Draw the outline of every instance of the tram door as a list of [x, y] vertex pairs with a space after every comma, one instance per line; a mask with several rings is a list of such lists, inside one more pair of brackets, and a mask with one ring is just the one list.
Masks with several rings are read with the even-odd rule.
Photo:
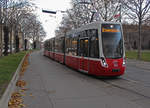
[[89, 62], [87, 61], [89, 61], [88, 57], [89, 47], [88, 48], [89, 44], [88, 46], [89, 42], [88, 38], [81, 38], [79, 41], [79, 52], [80, 60], [79, 64], [80, 70], [84, 72], [88, 72], [88, 66]]

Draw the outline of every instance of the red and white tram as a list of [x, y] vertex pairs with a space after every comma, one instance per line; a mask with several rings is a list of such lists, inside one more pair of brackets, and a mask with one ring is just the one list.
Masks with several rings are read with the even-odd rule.
[[66, 32], [66, 36], [60, 37], [56, 37], [45, 41], [45, 46], [44, 55], [49, 57], [66, 65], [77, 70], [93, 75], [100, 76], [119, 76], [124, 74], [125, 68], [125, 55], [124, 40], [122, 31], [122, 27], [120, 23], [116, 23], [102, 22], [104, 23], [99, 22], [96, 22], [89, 24], [81, 27], [81, 28], [73, 30], [67, 33]]

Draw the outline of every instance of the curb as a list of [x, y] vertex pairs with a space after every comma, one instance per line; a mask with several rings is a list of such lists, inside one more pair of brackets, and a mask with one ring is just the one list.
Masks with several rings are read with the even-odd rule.
[[8, 108], [8, 103], [12, 93], [15, 89], [16, 87], [16, 83], [19, 77], [19, 73], [21, 69], [21, 68], [26, 56], [29, 54], [27, 53], [23, 58], [20, 63], [12, 79], [8, 85], [0, 100], [0, 108]]

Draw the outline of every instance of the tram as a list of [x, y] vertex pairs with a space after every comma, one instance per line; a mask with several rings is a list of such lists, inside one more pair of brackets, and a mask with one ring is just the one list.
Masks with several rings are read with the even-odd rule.
[[59, 36], [45, 41], [44, 46], [45, 50], [44, 51], [44, 55], [51, 58], [72, 68], [91, 75], [102, 76], [120, 76], [124, 74], [126, 66], [125, 57], [125, 51], [123, 33], [122, 26], [120, 23], [104, 22], [94, 22], [86, 25], [74, 30], [67, 32], [65, 36]]

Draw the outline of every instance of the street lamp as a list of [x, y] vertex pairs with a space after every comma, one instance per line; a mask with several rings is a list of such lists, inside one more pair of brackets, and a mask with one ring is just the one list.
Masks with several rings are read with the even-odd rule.
[[44, 13], [56, 14], [58, 12], [54, 11], [44, 10], [41, 11]]

